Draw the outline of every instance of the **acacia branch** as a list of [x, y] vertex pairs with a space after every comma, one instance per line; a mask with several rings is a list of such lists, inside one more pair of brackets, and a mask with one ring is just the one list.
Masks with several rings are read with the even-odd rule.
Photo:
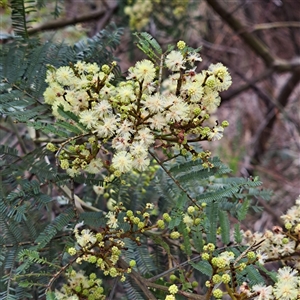
[[[56, 30], [70, 25], [74, 25], [78, 23], [89, 22], [93, 20], [99, 19], [102, 17], [111, 16], [114, 11], [118, 8], [117, 4], [113, 5], [110, 9], [106, 10], [102, 8], [86, 14], [83, 14], [79, 16], [75, 16], [72, 18], [67, 19], [63, 18], [57, 19], [59, 20], [50, 21], [28, 29], [28, 34], [31, 35], [35, 34], [41, 31]], [[106, 19], [104, 23], [108, 23]]]
[[[155, 297], [148, 288], [152, 288], [165, 291], [165, 292], [169, 292], [169, 287], [158, 284], [151, 282], [147, 279], [142, 277], [139, 273], [132, 269], [131, 273], [127, 274], [131, 277], [132, 277], [137, 284], [145, 294], [149, 300], [157, 300]], [[206, 296], [194, 294], [186, 291], [179, 290], [178, 293], [179, 294], [183, 296], [187, 297], [187, 299], [204, 300]], [[129, 267], [127, 263], [122, 259], [119, 259], [118, 263], [123, 269], [127, 269]]]

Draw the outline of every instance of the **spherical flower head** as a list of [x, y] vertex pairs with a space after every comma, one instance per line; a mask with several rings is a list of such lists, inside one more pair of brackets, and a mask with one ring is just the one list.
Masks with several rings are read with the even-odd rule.
[[157, 223], [157, 227], [161, 229], [164, 229], [165, 225], [163, 220], [158, 220]]
[[221, 126], [224, 127], [224, 128], [229, 126], [229, 122], [227, 120], [223, 120], [225, 121], [222, 121]]
[[163, 218], [166, 222], [170, 222], [171, 220], [171, 218], [169, 214], [167, 213], [165, 213], [163, 214]]
[[297, 277], [298, 271], [291, 268], [292, 267], [287, 266], [286, 267], [280, 268], [278, 271], [278, 276], [277, 274], [278, 282], [287, 283], [297, 284], [298, 279]]
[[45, 102], [46, 103], [50, 105], [52, 105], [59, 97], [63, 97], [62, 96], [65, 92], [62, 86], [55, 82], [54, 82], [50, 84], [49, 87], [48, 86], [43, 94]]
[[149, 110], [150, 113], [157, 113], [163, 111], [164, 107], [164, 100], [162, 96], [160, 94], [156, 93], [153, 95], [147, 96], [147, 97], [143, 103], [145, 107]]
[[230, 275], [226, 273], [227, 274], [223, 274], [221, 277], [223, 283], [228, 284], [231, 280], [231, 279]]
[[209, 88], [213, 90], [216, 89], [216, 83], [217, 85], [216, 79], [214, 75], [210, 75], [206, 80], [205, 82], [205, 86], [207, 86]]
[[210, 65], [208, 70], [212, 72], [214, 75], [216, 79], [216, 84], [215, 88], [219, 91], [223, 91], [228, 89], [232, 83], [232, 80], [227, 68], [222, 63], [218, 63], [216, 64], [212, 64]]
[[120, 274], [119, 273], [116, 268], [112, 267], [109, 269], [109, 275], [112, 277], [116, 277]]
[[219, 289], [215, 289], [213, 292], [213, 296], [217, 299], [221, 299], [223, 296], [223, 292]]
[[135, 260], [131, 260], [129, 263], [130, 267], [134, 267], [136, 265], [136, 261]]
[[189, 227], [193, 225], [193, 219], [187, 214], [185, 214], [183, 218], [183, 221], [186, 225], [187, 226]]
[[165, 298], [165, 300], [175, 300], [175, 296], [173, 295], [167, 295]]
[[273, 297], [272, 293], [273, 289], [272, 286], [266, 286], [262, 284], [257, 284], [252, 287], [252, 292], [256, 293], [260, 293], [254, 298], [252, 299], [257, 300], [269, 300], [273, 299]]
[[86, 166], [84, 170], [89, 173], [92, 174], [96, 174], [100, 172], [103, 166], [102, 160], [99, 158], [94, 158], [94, 160], [93, 158], [87, 166]]
[[202, 61], [202, 59], [199, 54], [195, 52], [192, 52], [188, 54], [187, 61], [193, 66], [196, 61]]
[[173, 231], [172, 233], [171, 231], [170, 238], [173, 239], [178, 239], [180, 237], [180, 233], [177, 231]]
[[93, 110], [83, 110], [79, 115], [79, 121], [84, 125], [85, 125], [87, 129], [91, 129], [92, 128], [96, 125], [97, 119]]
[[146, 204], [145, 208], [148, 209], [153, 209], [154, 208], [154, 204], [152, 203], [146, 203]]
[[203, 260], [208, 260], [210, 257], [211, 256], [207, 253], [202, 253], [202, 255], [201, 256]]
[[247, 253], [247, 258], [250, 260], [252, 260], [256, 258], [256, 256], [254, 252], [252, 251], [251, 251]]
[[52, 143], [47, 143], [46, 148], [48, 150], [52, 152], [55, 152], [57, 150], [56, 146]]
[[67, 170], [70, 166], [69, 161], [66, 159], [61, 159], [59, 162], [60, 166], [63, 170]]
[[189, 113], [190, 113], [188, 105], [182, 101], [180, 102], [175, 104], [171, 106], [166, 114], [166, 119], [170, 122], [179, 122], [183, 120], [188, 121], [189, 119]]
[[204, 251], [213, 252], [215, 249], [215, 245], [212, 243], [208, 243], [208, 244], [204, 246]]
[[178, 41], [177, 46], [177, 47], [179, 50], [183, 50], [185, 48], [186, 44], [184, 41]]
[[221, 126], [217, 126], [213, 128], [207, 135], [208, 139], [212, 141], [216, 141], [221, 139], [223, 136], [224, 128]]
[[121, 151], [119, 152], [113, 156], [112, 161], [112, 167], [116, 170], [121, 172], [122, 173], [126, 173], [132, 170], [132, 155], [125, 151]]
[[212, 280], [214, 284], [218, 284], [218, 283], [222, 282], [222, 278], [219, 274], [215, 274], [214, 276], [213, 274]]
[[101, 71], [104, 72], [106, 74], [108, 74], [110, 70], [110, 67], [108, 65], [104, 64], [103, 66], [102, 64]]
[[139, 141], [145, 145], [145, 147], [147, 147], [154, 143], [154, 136], [149, 128], [146, 127], [139, 130], [137, 135], [135, 137], [136, 140]]
[[93, 232], [92, 232], [88, 229], [84, 229], [79, 233], [81, 234], [76, 234], [75, 232], [75, 236], [78, 244], [82, 247], [86, 247], [88, 245], [94, 244], [96, 241], [97, 240]]
[[204, 106], [206, 111], [209, 113], [213, 113], [220, 104], [221, 100], [221, 99], [218, 92], [211, 89], [212, 88], [205, 87], [204, 90], [204, 94], [201, 100], [202, 105]]
[[119, 124], [118, 125], [119, 120], [118, 120], [117, 116], [113, 115], [108, 115], [103, 118], [101, 123], [98, 124], [96, 128], [97, 132], [97, 135], [102, 138], [107, 138], [112, 136], [115, 134]]
[[264, 264], [266, 259], [268, 258], [268, 256], [265, 252], [264, 254], [261, 250], [259, 250], [256, 252], [256, 256], [258, 263], [260, 263], [262, 265]]
[[144, 60], [137, 62], [134, 68], [130, 68], [129, 71], [129, 75], [127, 78], [131, 79], [135, 79], [139, 81], [140, 82], [144, 81], [144, 83], [149, 83], [153, 81], [156, 75], [156, 71], [153, 63], [149, 60], [144, 59]]
[[293, 284], [289, 282], [277, 282], [274, 287], [273, 289], [273, 293], [276, 298], [276, 299], [285, 300], [296, 300], [298, 296], [299, 288]]
[[195, 207], [194, 206], [190, 206], [187, 208], [187, 212], [192, 215], [194, 213], [195, 209]]
[[108, 227], [112, 228], [113, 229], [117, 228], [119, 226], [118, 224], [118, 220], [116, 216], [115, 212], [109, 211], [111, 212], [108, 212], [106, 216], [104, 217], [108, 219], [107, 223], [106, 223]]
[[167, 125], [168, 122], [163, 114], [159, 113], [156, 113], [153, 117], [148, 119], [149, 123], [150, 123], [149, 127], [153, 130], [156, 130], [163, 131], [163, 130]]
[[169, 289], [168, 289], [170, 293], [174, 295], [175, 294], [178, 292], [178, 287], [174, 284], [170, 286]]
[[90, 257], [89, 255], [88, 262], [93, 264], [97, 262], [97, 257], [93, 255], [91, 255]]
[[76, 254], [77, 252], [75, 248], [74, 247], [70, 247], [68, 250], [68, 253], [72, 256]]
[[204, 92], [202, 85], [197, 82], [187, 82], [184, 86], [183, 84], [182, 90], [186, 92], [189, 97], [189, 100], [193, 103], [200, 103], [202, 97]]
[[73, 82], [76, 78], [72, 69], [68, 66], [62, 66], [56, 70], [56, 80], [63, 86], [67, 86], [72, 85]]
[[142, 142], [136, 142], [138, 141], [134, 142], [130, 145], [130, 153], [134, 156], [143, 156], [147, 155], [147, 150], [148, 150]]
[[93, 107], [94, 117], [94, 119], [101, 119], [111, 114], [112, 110], [112, 108], [110, 104], [107, 100], [104, 99]]
[[183, 56], [179, 51], [173, 50], [168, 54], [166, 58], [165, 63], [168, 69], [172, 71], [180, 71], [180, 69], [185, 69], [184, 63], [185, 65], [185, 60]]

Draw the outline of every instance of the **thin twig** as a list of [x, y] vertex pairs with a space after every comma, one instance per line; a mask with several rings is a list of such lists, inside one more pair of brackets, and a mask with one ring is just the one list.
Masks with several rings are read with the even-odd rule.
[[200, 207], [196, 200], [191, 197], [185, 188], [181, 185], [179, 181], [175, 179], [173, 175], [167, 169], [153, 153], [149, 150], [150, 155], [154, 158], [157, 162], [167, 174], [177, 186], [180, 190], [184, 192], [184, 193], [193, 204], [197, 206], [201, 211], [202, 209], [201, 205]]
[[292, 21], [288, 21], [286, 22], [275, 22], [267, 23], [257, 24], [250, 28], [251, 31], [263, 30], [268, 29], [280, 28], [287, 27], [300, 27], [300, 22]]
[[77, 256], [74, 258], [65, 265], [66, 266], [61, 267], [61, 269], [52, 277], [47, 285], [46, 292], [50, 291], [53, 284], [56, 279], [70, 266], [77, 260]]

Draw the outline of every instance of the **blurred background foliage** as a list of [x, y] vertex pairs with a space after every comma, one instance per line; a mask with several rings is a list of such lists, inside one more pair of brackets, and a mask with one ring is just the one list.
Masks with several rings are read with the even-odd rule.
[[[300, 94], [300, 8], [297, 0], [237, 0], [231, 1], [207, 0], [57, 0], [26, 0], [27, 13], [28, 36], [37, 37], [42, 41], [52, 40], [69, 44], [87, 44], [88, 39], [93, 37], [110, 23], [115, 23], [117, 27], [125, 29], [120, 44], [113, 54], [118, 60], [123, 76], [128, 68], [143, 56], [134, 43], [136, 42], [132, 33], [136, 31], [146, 31], [156, 38], [162, 46], [182, 40], [194, 48], [202, 46], [201, 54], [203, 58], [202, 68], [206, 68], [210, 63], [221, 62], [228, 67], [233, 77], [233, 86], [222, 95], [223, 102], [214, 120], [227, 119], [231, 125], [221, 142], [210, 143], [209, 147], [227, 163], [237, 176], [259, 176], [264, 183], [264, 187], [275, 191], [271, 201], [267, 205], [264, 201], [257, 203], [265, 208], [263, 213], [250, 217], [243, 226], [258, 230], [269, 228], [275, 223], [280, 224], [279, 215], [293, 204], [294, 200], [300, 192], [300, 102], [299, 98]], [[14, 33], [11, 21], [10, 0], [0, 0], [0, 44], [10, 43]], [[21, 139], [12, 133], [12, 125], [0, 118], [0, 142], [22, 150]], [[29, 134], [23, 129], [18, 133], [22, 138]]]

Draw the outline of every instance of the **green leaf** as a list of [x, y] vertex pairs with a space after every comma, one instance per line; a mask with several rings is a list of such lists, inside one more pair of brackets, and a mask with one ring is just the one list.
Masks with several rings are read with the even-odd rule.
[[192, 262], [189, 262], [189, 264], [193, 266], [195, 269], [199, 271], [203, 274], [208, 275], [206, 276], [211, 277], [213, 273], [213, 269], [209, 262], [207, 261], [201, 261], [196, 263]]
[[67, 138], [69, 137], [69, 134], [65, 131], [60, 130], [55, 127], [55, 126], [51, 124], [38, 121], [36, 122], [28, 122], [27, 125], [43, 132], [47, 134], [52, 134], [60, 137]]
[[217, 203], [213, 202], [209, 203], [208, 203], [205, 212], [206, 210], [207, 216], [207, 242], [215, 244], [216, 242], [217, 231], [218, 213], [218, 207]]
[[195, 249], [199, 252], [202, 252], [204, 244], [203, 237], [202, 238], [202, 233], [198, 228], [197, 226], [197, 229], [193, 230], [192, 233], [192, 238]]
[[229, 244], [230, 240], [230, 224], [227, 212], [225, 211], [219, 210], [218, 216], [219, 214], [219, 219], [221, 230], [221, 235], [222, 241], [225, 245]]
[[234, 236], [235, 242], [239, 244], [240, 243], [241, 243], [243, 238], [242, 233], [240, 228], [240, 224], [239, 223], [235, 223], [237, 224], [234, 224]]
[[57, 300], [57, 299], [54, 292], [50, 292], [46, 293], [46, 300]]
[[[60, 120], [61, 121], [57, 121], [56, 124], [57, 126], [67, 130], [76, 134], [79, 135], [83, 133], [83, 131], [76, 126], [73, 125], [67, 122]], [[80, 126], [81, 128], [81, 125]]]
[[178, 227], [178, 231], [182, 234], [183, 238], [184, 251], [189, 257], [192, 253], [190, 241], [189, 233], [188, 233], [186, 225], [182, 222], [181, 222]]
[[241, 206], [239, 208], [237, 212], [238, 218], [239, 222], [240, 221], [244, 220], [248, 212], [248, 211], [250, 204], [250, 200], [246, 199], [244, 199]]
[[256, 268], [252, 265], [248, 265], [245, 269], [245, 270], [247, 273], [247, 277], [250, 281], [251, 285], [260, 284], [265, 282], [264, 278], [262, 277]]
[[144, 40], [148, 42], [151, 47], [156, 50], [157, 53], [161, 55], [162, 53], [162, 49], [158, 42], [157, 41], [157, 40], [148, 33], [147, 32], [143, 32], [139, 34], [141, 35], [140, 36], [144, 38]]

